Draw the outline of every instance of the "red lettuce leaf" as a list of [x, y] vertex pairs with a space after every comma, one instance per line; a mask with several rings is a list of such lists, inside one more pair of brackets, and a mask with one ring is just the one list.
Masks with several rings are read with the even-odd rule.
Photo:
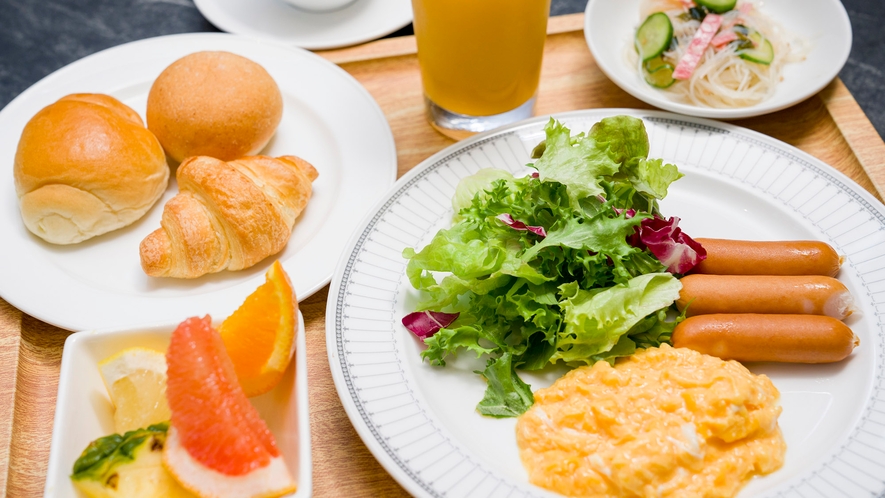
[[641, 224], [637, 229], [637, 233], [628, 241], [635, 247], [646, 248], [666, 266], [669, 273], [684, 274], [706, 258], [706, 250], [678, 227], [679, 217], [672, 217], [665, 219], [656, 216], [642, 220]]
[[451, 313], [428, 311], [417, 311], [409, 314], [402, 318], [402, 322], [405, 327], [415, 335], [423, 340], [432, 336], [442, 328], [446, 327], [455, 321], [458, 317], [460, 313]]
[[543, 238], [547, 236], [546, 230], [540, 226], [530, 226], [517, 220], [514, 220], [510, 214], [504, 213], [505, 214], [498, 215], [497, 218], [515, 230], [529, 231]]

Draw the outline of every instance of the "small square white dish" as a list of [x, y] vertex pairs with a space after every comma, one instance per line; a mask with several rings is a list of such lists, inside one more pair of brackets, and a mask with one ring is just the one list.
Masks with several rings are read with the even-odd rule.
[[[119, 329], [92, 330], [77, 332], [68, 337], [64, 345], [47, 475], [44, 496], [56, 498], [83, 497], [81, 493], [75, 489], [69, 477], [75, 461], [91, 441], [114, 432], [113, 407], [98, 368], [100, 361], [124, 349], [137, 346], [165, 351], [168, 346], [171, 333], [177, 325], [164, 325]], [[299, 310], [295, 352], [293, 359], [279, 384], [270, 392], [250, 399], [272, 432], [288, 467], [298, 485], [298, 490], [287, 498], [306, 498], [312, 495], [312, 470], [308, 402], [304, 323], [303, 317]]]

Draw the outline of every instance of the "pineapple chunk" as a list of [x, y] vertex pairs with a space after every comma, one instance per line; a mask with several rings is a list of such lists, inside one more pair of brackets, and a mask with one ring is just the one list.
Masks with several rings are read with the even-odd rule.
[[75, 463], [71, 478], [75, 486], [87, 496], [95, 498], [153, 498], [166, 497], [175, 498], [193, 497], [165, 469], [162, 464], [162, 455], [169, 423], [154, 424], [147, 428], [127, 432], [123, 435], [115, 434], [95, 440], [86, 448]]

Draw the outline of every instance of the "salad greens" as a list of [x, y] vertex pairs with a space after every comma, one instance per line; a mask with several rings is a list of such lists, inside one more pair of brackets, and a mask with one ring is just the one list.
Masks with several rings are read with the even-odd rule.
[[669, 185], [682, 176], [674, 165], [648, 158], [649, 144], [643, 121], [633, 117], [617, 116], [601, 120], [587, 133], [572, 135], [567, 127], [551, 118], [545, 129], [547, 138], [533, 152], [535, 173], [519, 179], [502, 170], [486, 169], [460, 181], [452, 200], [455, 213], [451, 228], [440, 230], [420, 252], [408, 247], [402, 254], [409, 260], [406, 272], [412, 286], [423, 292], [416, 311], [402, 322], [428, 346], [421, 356], [435, 365], [445, 366], [446, 360], [465, 349], [488, 360], [481, 374], [489, 385], [477, 408], [481, 414], [499, 417], [518, 416], [534, 403], [531, 388], [518, 377], [517, 370], [536, 370], [559, 361], [574, 366], [631, 355], [637, 348], [654, 347], [667, 341], [678, 320], [667, 320], [667, 311], [679, 295], [681, 284], [672, 273], [684, 273], [704, 257], [703, 249], [677, 227], [678, 218], [662, 219], [656, 202], [666, 196]]

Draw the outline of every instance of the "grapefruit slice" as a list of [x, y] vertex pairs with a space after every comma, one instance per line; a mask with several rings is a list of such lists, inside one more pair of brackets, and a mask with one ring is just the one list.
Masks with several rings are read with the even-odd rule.
[[294, 491], [296, 484], [283, 461], [272, 434], [253, 406], [249, 402], [238, 382], [233, 364], [227, 354], [219, 333], [211, 327], [211, 319], [207, 316], [203, 318], [190, 318], [179, 325], [172, 335], [166, 355], [167, 367], [167, 396], [171, 413], [171, 425], [163, 458], [164, 465], [184, 487], [200, 496], [211, 497], [263, 497], [278, 496]]

